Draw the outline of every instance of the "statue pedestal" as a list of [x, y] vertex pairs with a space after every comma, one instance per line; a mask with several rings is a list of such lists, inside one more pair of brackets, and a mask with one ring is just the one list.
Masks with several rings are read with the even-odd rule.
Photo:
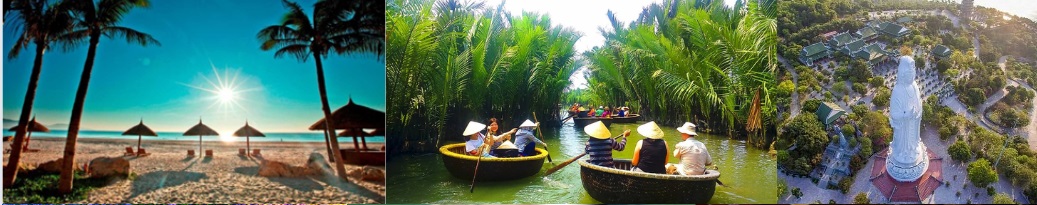
[[903, 202], [914, 203], [924, 202], [933, 198], [936, 189], [945, 184], [942, 177], [942, 159], [930, 150], [924, 150], [926, 161], [921, 176], [911, 181], [901, 181], [894, 178], [894, 174], [888, 171], [889, 161], [893, 161], [891, 154], [888, 149], [878, 153], [872, 158], [873, 164], [869, 178], [873, 186], [883, 195], [885, 200], [877, 200], [872, 202], [879, 203], [886, 203], [890, 202], [899, 203]]
[[925, 173], [928, 168], [929, 162], [929, 158], [926, 153], [927, 149], [923, 144], [919, 143], [915, 148], [914, 156], [904, 155], [895, 155], [899, 153], [893, 153], [893, 149], [889, 149], [887, 155], [890, 157], [885, 162], [886, 166], [886, 170], [893, 179], [900, 182], [912, 182], [917, 180]]

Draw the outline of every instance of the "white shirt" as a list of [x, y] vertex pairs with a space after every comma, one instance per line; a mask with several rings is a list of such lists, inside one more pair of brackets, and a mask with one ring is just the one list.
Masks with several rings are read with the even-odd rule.
[[712, 160], [704, 144], [692, 138], [688, 138], [688, 139], [676, 145], [673, 155], [680, 158], [680, 163], [677, 167], [677, 171], [682, 175], [700, 175], [705, 173], [706, 165], [708, 164], [712, 164]]

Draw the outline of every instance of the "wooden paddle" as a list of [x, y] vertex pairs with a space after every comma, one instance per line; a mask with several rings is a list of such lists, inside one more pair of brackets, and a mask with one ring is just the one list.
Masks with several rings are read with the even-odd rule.
[[[477, 158], [477, 163], [476, 165], [473, 173], [473, 177], [470, 188], [470, 193], [474, 193], [475, 181], [480, 163], [484, 153], [480, 153], [478, 160]], [[480, 151], [482, 149], [481, 145], [480, 147]]]
[[[585, 152], [572, 158], [552, 168], [545, 172], [544, 176], [546, 177], [546, 176], [554, 173], [568, 165], [574, 162], [578, 159], [582, 157], [588, 153]], [[613, 138], [613, 139], [617, 139], [624, 135], [620, 134], [622, 135]]]
[[[719, 180], [719, 178], [717, 178], [716, 181], [717, 184], [726, 188], [730, 188], [730, 187], [726, 185]], [[719, 172], [719, 168], [714, 164], [713, 166], [714, 170], [715, 170]]]
[[[537, 126], [537, 132], [541, 139], [542, 142], [543, 140], [543, 136], [540, 128], [539, 127], [539, 122], [537, 119], [535, 112], [533, 112], [533, 116], [535, 121], [538, 123]], [[547, 156], [548, 162], [549, 162], [553, 164], [553, 161], [551, 157], [550, 152], [548, 152]], [[544, 148], [546, 152], [548, 149], [545, 142], [545, 144]]]
[[[480, 163], [482, 158], [486, 153], [481, 153], [481, 152], [484, 148], [482, 147], [486, 144], [478, 146], [478, 150], [480, 150], [479, 156], [477, 160], [477, 163], [473, 172], [473, 178], [470, 187], [470, 193], [474, 193], [475, 181], [477, 175], [478, 169]], [[483, 140], [486, 140], [485, 137], [488, 137], [490, 132], [491, 131], [487, 130]]]
[[544, 175], [545, 177], [556, 172], [561, 169], [587, 154], [585, 151], [584, 153], [583, 153], [572, 158], [554, 167], [553, 167], [547, 171], [546, 171]]

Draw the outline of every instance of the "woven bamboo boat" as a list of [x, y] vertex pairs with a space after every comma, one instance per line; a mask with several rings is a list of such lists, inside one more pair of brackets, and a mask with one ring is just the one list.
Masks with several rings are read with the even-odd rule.
[[[483, 157], [479, 163], [478, 173], [475, 179], [477, 181], [499, 181], [519, 179], [535, 175], [540, 172], [545, 159], [548, 154], [546, 150], [540, 148], [536, 148], [537, 154], [533, 156], [509, 158], [497, 158]], [[466, 143], [458, 143], [442, 146], [439, 150], [442, 156], [443, 163], [447, 170], [454, 176], [462, 179], [471, 180], [479, 157], [467, 155], [464, 149]]]
[[636, 123], [640, 116], [638, 115], [640, 114], [629, 114], [623, 117], [619, 117], [618, 115], [612, 115], [613, 122], [616, 123]]
[[715, 192], [716, 182], [721, 174], [715, 170], [709, 170], [703, 175], [691, 176], [660, 174], [627, 171], [631, 168], [630, 160], [624, 159], [618, 159], [614, 161], [616, 169], [590, 164], [584, 158], [578, 161], [581, 167], [581, 178], [584, 189], [595, 199], [603, 203], [633, 203], [652, 204], [675, 203], [679, 204], [708, 203]]
[[578, 128], [580, 128], [584, 127], [589, 124], [593, 123], [597, 121], [602, 121], [605, 125], [606, 127], [610, 127], [614, 119], [610, 118], [588, 117], [584, 117], [582, 118], [573, 118], [574, 125]]

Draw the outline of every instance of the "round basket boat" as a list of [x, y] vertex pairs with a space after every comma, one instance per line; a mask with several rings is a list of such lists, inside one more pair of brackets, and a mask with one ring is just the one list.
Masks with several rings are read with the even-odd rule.
[[[535, 175], [539, 173], [544, 163], [544, 160], [548, 154], [546, 150], [540, 148], [536, 148], [537, 154], [533, 156], [508, 158], [499, 158], [483, 157], [479, 163], [478, 174], [475, 179], [477, 181], [498, 181], [519, 179]], [[442, 146], [439, 151], [442, 155], [442, 161], [447, 170], [454, 176], [463, 179], [471, 180], [479, 157], [467, 155], [465, 151], [465, 143], [458, 143]]]
[[602, 121], [605, 125], [606, 127], [610, 127], [610, 126], [613, 122], [612, 118], [590, 117], [586, 117], [584, 118], [573, 118], [574, 126], [578, 128], [581, 128], [586, 126], [597, 121]]
[[691, 176], [660, 174], [628, 171], [631, 167], [630, 160], [622, 159], [613, 160], [617, 169], [603, 167], [588, 163], [585, 158], [578, 161], [581, 167], [581, 178], [584, 189], [595, 199], [604, 203], [635, 203], [652, 204], [675, 203], [679, 204], [708, 203], [715, 192], [716, 182], [721, 174], [715, 170], [707, 170], [706, 174]]
[[629, 115], [622, 117], [617, 116], [619, 115], [613, 115], [612, 118], [614, 123], [636, 123], [640, 116], [638, 115], [640, 114], [629, 114]]

